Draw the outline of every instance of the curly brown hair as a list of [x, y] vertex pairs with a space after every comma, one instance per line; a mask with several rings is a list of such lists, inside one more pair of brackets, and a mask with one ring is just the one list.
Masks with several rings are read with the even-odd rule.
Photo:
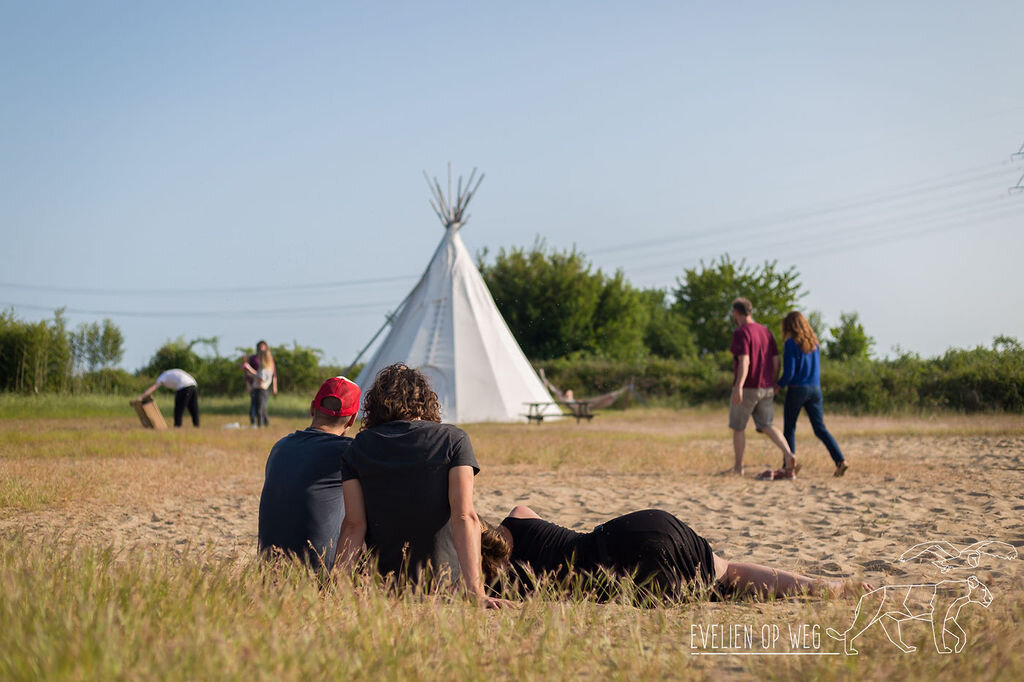
[[424, 421], [441, 422], [440, 405], [437, 395], [431, 388], [427, 377], [421, 372], [402, 363], [396, 363], [383, 368], [377, 375], [371, 388], [363, 396], [363, 416], [361, 429], [365, 430], [391, 421], [420, 419]]
[[509, 564], [512, 548], [503, 535], [493, 526], [481, 518], [481, 552], [483, 577], [485, 584], [490, 585], [498, 581]]
[[783, 320], [782, 325], [783, 336], [787, 338], [793, 338], [804, 353], [808, 353], [812, 351], [820, 345], [819, 341], [813, 329], [805, 317], [798, 311], [792, 311], [787, 314]]

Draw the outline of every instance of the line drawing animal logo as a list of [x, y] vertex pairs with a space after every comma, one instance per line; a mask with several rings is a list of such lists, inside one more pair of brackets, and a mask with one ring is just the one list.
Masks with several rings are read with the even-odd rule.
[[[905, 621], [924, 621], [930, 623], [936, 650], [941, 654], [960, 653], [966, 644], [967, 636], [957, 619], [962, 608], [970, 603], [977, 603], [988, 609], [994, 599], [992, 593], [975, 575], [963, 580], [946, 580], [931, 584], [889, 585], [878, 588], [863, 595], [858, 602], [851, 625], [841, 633], [830, 627], [825, 632], [832, 638], [842, 642], [846, 655], [856, 655], [859, 651], [853, 647], [853, 641], [874, 624], [879, 623], [890, 642], [906, 654], [918, 648], [903, 641], [901, 627]], [[947, 645], [947, 635], [955, 640], [952, 647]]]
[[1005, 542], [989, 540], [976, 542], [960, 548], [947, 541], [939, 540], [919, 543], [906, 550], [899, 558], [899, 562], [904, 563], [930, 554], [933, 558], [930, 562], [945, 574], [954, 569], [977, 568], [983, 555], [1006, 560], [1013, 560], [1018, 558], [1018, 553], [1015, 547]]

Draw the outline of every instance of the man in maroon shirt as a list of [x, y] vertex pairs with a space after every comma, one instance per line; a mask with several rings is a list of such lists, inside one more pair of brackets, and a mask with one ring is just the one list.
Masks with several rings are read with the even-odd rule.
[[784, 457], [784, 466], [780, 477], [791, 478], [795, 476], [793, 455], [779, 430], [772, 425], [774, 410], [774, 386], [779, 375], [780, 362], [776, 342], [770, 331], [764, 326], [755, 322], [752, 316], [753, 307], [750, 301], [744, 298], [738, 298], [733, 302], [731, 313], [737, 327], [733, 334], [731, 349], [734, 359], [734, 379], [730, 408], [729, 425], [733, 432], [733, 439], [735, 459], [733, 472], [743, 476], [743, 457], [746, 443], [745, 432], [747, 422], [752, 415], [756, 430], [766, 435], [782, 450]]

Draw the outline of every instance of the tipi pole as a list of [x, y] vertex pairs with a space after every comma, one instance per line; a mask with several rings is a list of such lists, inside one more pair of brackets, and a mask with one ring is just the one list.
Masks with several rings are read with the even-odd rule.
[[[386, 315], [386, 320], [370, 340], [360, 351], [356, 357], [342, 375], [347, 377], [349, 373], [358, 363], [361, 358], [365, 353], [373, 344], [384, 330], [391, 324], [407, 302], [413, 291], [411, 291], [396, 308], [394, 312]], [[414, 287], [413, 292], [417, 288]]]
[[358, 363], [361, 358], [369, 348], [386, 328], [392, 323], [393, 316], [388, 316], [386, 321], [378, 330], [368, 343], [367, 343], [348, 367], [342, 374], [342, 376], [348, 377], [349, 374]]

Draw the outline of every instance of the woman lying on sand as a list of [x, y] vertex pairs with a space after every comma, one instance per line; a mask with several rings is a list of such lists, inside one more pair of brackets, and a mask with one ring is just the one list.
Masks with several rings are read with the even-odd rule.
[[489, 585], [510, 571], [522, 586], [529, 586], [541, 575], [564, 581], [572, 571], [577, 574], [600, 575], [605, 569], [618, 577], [632, 576], [638, 586], [651, 594], [671, 599], [678, 599], [706, 587], [717, 598], [739, 597], [776, 598], [804, 595], [838, 597], [874, 588], [864, 583], [813, 578], [756, 564], [728, 561], [714, 554], [708, 542], [670, 513], [656, 509], [633, 512], [601, 524], [589, 533], [580, 533], [544, 520], [529, 507], [518, 506], [496, 527], [485, 525], [482, 534], [483, 571]]

